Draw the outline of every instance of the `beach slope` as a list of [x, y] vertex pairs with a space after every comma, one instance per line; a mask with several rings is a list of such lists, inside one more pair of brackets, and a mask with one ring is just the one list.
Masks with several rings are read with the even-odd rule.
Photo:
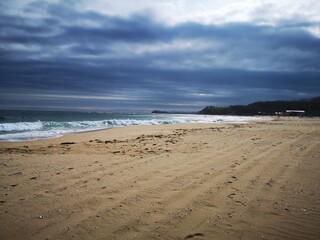
[[320, 239], [320, 119], [278, 119], [270, 121], [253, 122], [245, 124], [194, 124], [147, 126], [135, 126], [71, 135], [60, 138], [19, 143], [0, 143], [0, 239], [262, 239]]

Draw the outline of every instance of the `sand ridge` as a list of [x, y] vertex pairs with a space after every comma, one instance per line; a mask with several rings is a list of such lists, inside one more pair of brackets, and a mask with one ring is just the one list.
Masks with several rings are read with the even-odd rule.
[[274, 121], [266, 121], [244, 124], [194, 124], [128, 127], [96, 132], [71, 135], [56, 139], [19, 143], [0, 143], [0, 211], [0, 239], [263, 239], [318, 239], [320, 235], [320, 188], [319, 183], [320, 157], [320, 119], [279, 119]]

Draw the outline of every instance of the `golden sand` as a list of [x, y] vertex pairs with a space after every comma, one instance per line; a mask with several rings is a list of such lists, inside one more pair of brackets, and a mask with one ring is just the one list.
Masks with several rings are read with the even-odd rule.
[[0, 239], [262, 239], [320, 239], [320, 119], [279, 119], [277, 120], [240, 124], [194, 124], [127, 127], [65, 136], [61, 138], [20, 143], [0, 143]]

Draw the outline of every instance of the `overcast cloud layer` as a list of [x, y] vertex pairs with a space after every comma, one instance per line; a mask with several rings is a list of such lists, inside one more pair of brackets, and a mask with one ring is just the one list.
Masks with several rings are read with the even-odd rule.
[[0, 2], [0, 109], [96, 110], [101, 111], [149, 111], [155, 109], [194, 111], [209, 105], [245, 104], [261, 100], [296, 99], [320, 96], [320, 1], [314, 1], [231, 1], [151, 0], [121, 1], [117, 0], [99, 1], [53, 1], [10, 0]]

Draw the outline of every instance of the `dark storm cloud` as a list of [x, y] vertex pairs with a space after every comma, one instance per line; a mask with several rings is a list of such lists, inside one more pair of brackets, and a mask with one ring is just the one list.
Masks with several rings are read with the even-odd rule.
[[[172, 26], [168, 26], [154, 20], [149, 13], [133, 15], [127, 18], [103, 15], [92, 11], [82, 12], [75, 11], [67, 5], [44, 3], [40, 1], [32, 4], [26, 10], [32, 12], [47, 10], [42, 18], [35, 18], [28, 15], [18, 17], [1, 13], [0, 18], [0, 65], [2, 92], [7, 94], [1, 96], [1, 107], [24, 105], [29, 106], [33, 104], [56, 107], [65, 105], [77, 107], [82, 106], [101, 108], [106, 107], [152, 109], [157, 107], [174, 109], [186, 105], [191, 109], [198, 109], [209, 104], [223, 105], [227, 104], [248, 103], [252, 101], [315, 96], [320, 92], [320, 40], [305, 30], [308, 27], [319, 26], [316, 22], [284, 23], [276, 27], [239, 23], [219, 25], [206, 25], [190, 22]], [[95, 96], [112, 96], [105, 99]], [[132, 96], [129, 102], [125, 96]]]

